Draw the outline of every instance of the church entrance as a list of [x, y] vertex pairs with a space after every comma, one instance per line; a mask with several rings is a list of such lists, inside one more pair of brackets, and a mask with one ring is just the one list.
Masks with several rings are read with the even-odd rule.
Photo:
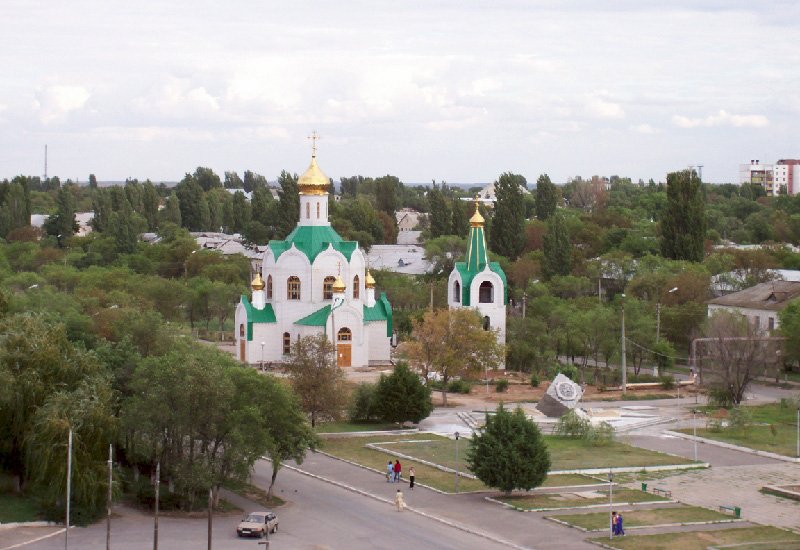
[[352, 359], [351, 357], [352, 339], [352, 334], [349, 328], [343, 328], [338, 331], [337, 338], [337, 367], [350, 367]]
[[240, 344], [240, 361], [244, 362], [246, 361], [245, 356], [245, 341], [241, 339]]

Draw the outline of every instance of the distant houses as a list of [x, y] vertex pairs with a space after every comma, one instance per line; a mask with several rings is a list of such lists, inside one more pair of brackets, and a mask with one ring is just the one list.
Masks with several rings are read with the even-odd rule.
[[785, 308], [792, 299], [800, 298], [800, 281], [791, 281], [776, 280], [758, 284], [749, 288], [713, 299], [708, 302], [708, 316], [712, 315], [718, 311], [730, 311], [739, 313], [747, 317], [757, 331], [764, 333], [771, 332], [779, 327], [779, 312]]

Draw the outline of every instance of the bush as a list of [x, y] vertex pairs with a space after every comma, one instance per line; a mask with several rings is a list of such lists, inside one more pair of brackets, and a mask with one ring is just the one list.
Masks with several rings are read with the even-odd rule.
[[464, 380], [453, 380], [448, 384], [447, 391], [451, 393], [469, 394], [471, 390], [471, 385], [468, 381]]
[[532, 374], [530, 378], [530, 385], [535, 388], [539, 387], [540, 384], [540, 380], [538, 375], [536, 374]]
[[608, 422], [602, 422], [597, 426], [591, 426], [587, 438], [590, 443], [595, 446], [605, 446], [610, 444], [613, 439], [614, 433], [613, 427]]
[[379, 411], [375, 397], [377, 387], [376, 384], [365, 383], [357, 385], [353, 392], [348, 412], [348, 416], [351, 422], [367, 422], [374, 421], [379, 419]]
[[579, 439], [583, 439], [587, 437], [591, 428], [590, 422], [586, 419], [579, 416], [574, 410], [571, 410], [559, 418], [554, 430], [555, 435]]
[[577, 381], [579, 376], [578, 370], [576, 366], [571, 364], [557, 364], [552, 366], [547, 369], [548, 375], [552, 381], [555, 377], [559, 372], [573, 381]]
[[428, 416], [433, 408], [430, 388], [424, 385], [418, 376], [410, 370], [406, 363], [401, 362], [395, 368], [392, 374], [388, 376], [382, 375], [375, 391], [374, 399], [381, 419], [390, 422], [404, 422], [409, 421], [417, 423]]
[[670, 390], [675, 389], [676, 385], [674, 377], [670, 375], [661, 375], [659, 379], [662, 389], [666, 390]]
[[709, 405], [722, 408], [731, 408], [734, 404], [732, 394], [728, 389], [723, 386], [711, 386], [708, 391], [708, 399]]
[[496, 381], [496, 392], [499, 393], [503, 393], [507, 391], [509, 385], [509, 381], [506, 379], [500, 379]]
[[752, 423], [752, 415], [749, 410], [743, 407], [735, 407], [729, 411], [728, 425], [730, 429], [740, 431], [746, 432]]

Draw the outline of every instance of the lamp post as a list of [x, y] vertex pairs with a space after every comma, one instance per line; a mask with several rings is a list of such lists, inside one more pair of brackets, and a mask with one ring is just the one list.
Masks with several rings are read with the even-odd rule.
[[[661, 299], [659, 295], [659, 299], [657, 303], [657, 317], [656, 336], [655, 340], [658, 344], [660, 337], [660, 319]], [[674, 287], [666, 293], [670, 294], [676, 292], [678, 289], [678, 287]]]
[[796, 425], [797, 435], [797, 441], [796, 456], [799, 460], [800, 458], [800, 403], [798, 404], [797, 413]]
[[106, 550], [110, 550], [111, 546], [110, 542], [111, 538], [111, 513], [113, 493], [112, 491], [113, 483], [113, 448], [112, 444], [109, 444], [108, 473], [108, 482], [107, 505], [107, 521], [106, 544]]
[[454, 435], [456, 444], [455, 445], [455, 460], [456, 464], [455, 485], [455, 493], [458, 493], [459, 475], [458, 449], [460, 433], [457, 430]]
[[609, 484], [609, 539], [613, 539], [613, 471], [609, 468], [608, 478]]
[[621, 367], [622, 371], [621, 376], [621, 385], [623, 396], [626, 393], [627, 377], [626, 354], [625, 329], [624, 301], [625, 295], [624, 293], [620, 295], [622, 299], [621, 302]]
[[697, 462], [698, 460], [697, 437], [696, 433], [697, 428], [696, 423], [696, 417], [697, 409], [692, 409], [693, 428], [693, 432], [694, 440], [693, 438], [694, 450], [694, 461]]
[[71, 489], [72, 452], [73, 444], [73, 432], [71, 427], [69, 431], [68, 442], [67, 469], [66, 500], [66, 512], [65, 535], [65, 549], [68, 549], [68, 540], [70, 521], [70, 511]]
[[265, 342], [262, 341], [260, 344], [261, 348], [261, 362], [260, 369], [263, 373], [264, 369], [264, 352]]

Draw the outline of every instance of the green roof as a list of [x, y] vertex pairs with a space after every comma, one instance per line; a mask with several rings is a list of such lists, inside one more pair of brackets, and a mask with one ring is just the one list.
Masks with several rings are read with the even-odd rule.
[[305, 317], [295, 322], [295, 324], [307, 326], [326, 326], [327, 320], [331, 312], [331, 304], [325, 306]]
[[247, 340], [251, 342], [253, 338], [252, 329], [253, 323], [276, 323], [276, 317], [271, 304], [267, 303], [264, 308], [261, 310], [254, 308], [245, 295], [241, 295], [241, 303], [244, 305], [247, 317]]
[[282, 241], [275, 240], [268, 242], [276, 261], [283, 252], [290, 249], [292, 244], [307, 256], [310, 262], [314, 261], [318, 254], [332, 245], [334, 249], [341, 253], [350, 261], [352, 254], [358, 246], [357, 241], [344, 241], [338, 233], [329, 225], [323, 226], [298, 226]]
[[379, 321], [386, 321], [387, 325], [387, 336], [392, 337], [393, 322], [391, 304], [383, 291], [373, 307], [364, 306], [363, 309], [364, 322]]
[[[462, 297], [461, 304], [464, 306], [471, 306], [470, 288], [473, 278], [480, 272], [471, 271], [465, 262], [458, 262], [454, 265], [461, 275], [461, 287]], [[488, 268], [499, 276], [503, 283], [504, 290], [503, 303], [506, 304], [508, 298], [507, 294], [508, 288], [506, 276], [498, 262], [488, 262]]]
[[482, 226], [477, 227], [471, 227], [468, 238], [468, 247], [466, 255], [466, 268], [475, 273], [482, 271], [488, 262], [487, 250], [484, 230]]

